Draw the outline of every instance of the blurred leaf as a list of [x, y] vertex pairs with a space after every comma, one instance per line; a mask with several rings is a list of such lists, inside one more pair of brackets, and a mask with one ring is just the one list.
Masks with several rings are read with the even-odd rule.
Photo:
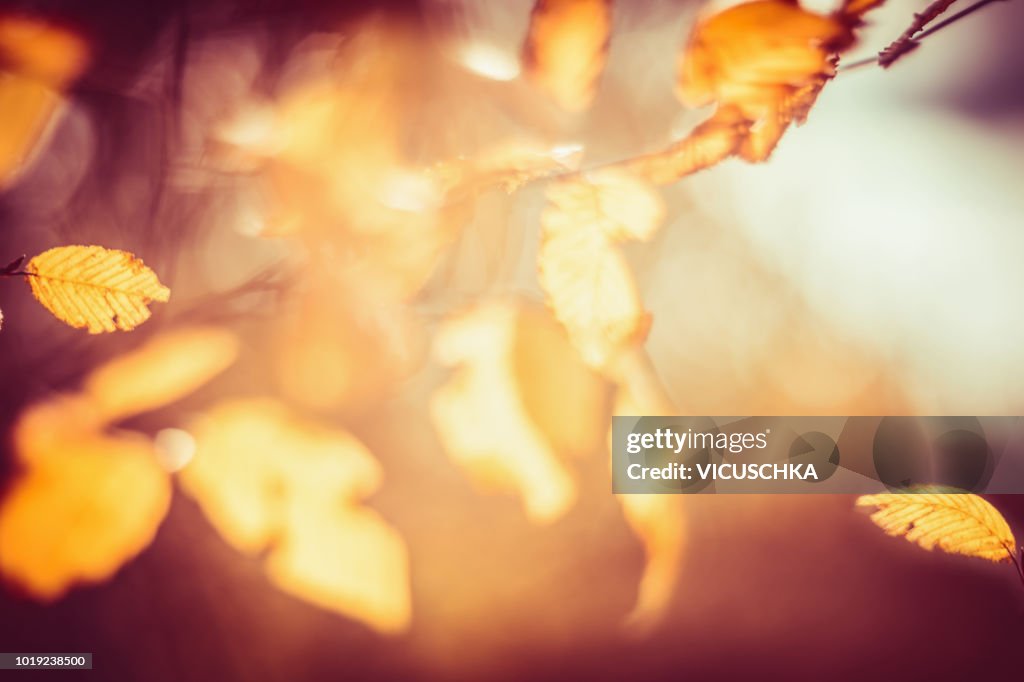
[[38, 150], [63, 102], [61, 90], [84, 69], [88, 58], [88, 49], [84, 40], [68, 30], [48, 24], [43, 20], [20, 15], [0, 16], [0, 110], [3, 114], [3, 124], [0, 128], [0, 190], [10, 184], [27, 165]]
[[643, 309], [632, 274], [615, 242], [630, 238], [643, 240], [650, 237], [663, 219], [664, 209], [659, 196], [653, 188], [624, 171], [608, 170], [581, 178], [572, 178], [551, 184], [547, 194], [550, 203], [542, 215], [542, 240], [539, 253], [539, 271], [540, 283], [556, 316], [565, 327], [584, 360], [593, 367], [604, 368], [626, 347], [644, 340], [649, 326], [649, 316]]
[[[624, 517], [631, 530], [640, 539], [643, 546], [645, 561], [635, 604], [625, 621], [626, 627], [638, 634], [645, 634], [658, 624], [666, 613], [680, 578], [680, 568], [686, 544], [685, 496], [656, 494], [619, 494], [617, 498], [622, 508]], [[644, 404], [625, 386], [620, 386], [617, 392], [613, 414], [624, 416], [661, 414], [660, 406]]]
[[989, 502], [974, 494], [943, 493], [941, 487], [922, 487], [917, 492], [867, 495], [858, 498], [856, 505], [879, 508], [871, 516], [871, 520], [889, 535], [903, 537], [927, 550], [937, 547], [945, 552], [982, 558], [995, 562], [1012, 559], [1016, 547], [1013, 535], [1005, 519]]
[[524, 60], [529, 78], [551, 96], [564, 110], [576, 112], [586, 109], [594, 98], [598, 80], [604, 68], [611, 31], [611, 0], [537, 0], [531, 15], [529, 32], [524, 48]]
[[132, 330], [152, 315], [147, 306], [151, 301], [167, 302], [171, 292], [160, 283], [155, 273], [131, 253], [94, 246], [65, 246], [51, 249], [31, 259], [24, 269], [30, 274], [27, 279], [37, 300], [60, 320], [75, 328], [87, 328], [91, 334]]
[[104, 420], [108, 423], [153, 410], [176, 401], [192, 393], [233, 363], [238, 354], [238, 341], [234, 335], [222, 329], [207, 327], [193, 327], [173, 331], [156, 337], [132, 353], [116, 358], [92, 372], [84, 383], [84, 393]]
[[[0, 506], [0, 571], [38, 599], [49, 601], [59, 598], [76, 582], [98, 582], [106, 579], [150, 544], [170, 505], [171, 487], [168, 475], [157, 463], [150, 440], [135, 434], [103, 435], [93, 423], [78, 421], [75, 413], [88, 412], [88, 406], [59, 403], [30, 409], [19, 422], [17, 440], [22, 445], [21, 458], [33, 464], [18, 478]], [[46, 416], [32, 412], [49, 411]]]
[[14, 454], [21, 471], [14, 479], [9, 493], [0, 504], [0, 574], [23, 586], [36, 599], [57, 600], [76, 582], [97, 582], [106, 579], [150, 544], [168, 509], [171, 495], [170, 479], [150, 438], [126, 431], [105, 431], [114, 420], [161, 407], [188, 394], [220, 371], [234, 358], [234, 343], [226, 333], [204, 327], [172, 333], [95, 369], [85, 380], [85, 390], [75, 395], [59, 395], [26, 408], [18, 418], [13, 431]]
[[716, 102], [721, 106], [734, 106], [751, 122], [751, 128], [739, 148], [739, 155], [749, 161], [762, 161], [770, 155], [782, 134], [792, 121], [802, 122], [822, 86], [835, 75], [834, 54], [852, 45], [854, 38], [850, 24], [841, 16], [824, 16], [803, 9], [795, 3], [784, 0], [756, 0], [729, 8], [699, 21], [693, 30], [681, 58], [677, 93], [685, 105], [696, 107]]
[[[566, 512], [576, 500], [576, 484], [561, 458], [596, 447], [595, 434], [600, 434], [605, 414], [602, 382], [578, 361], [556, 323], [546, 314], [508, 302], [493, 302], [480, 305], [443, 323], [435, 339], [435, 355], [443, 365], [457, 367], [453, 376], [430, 398], [432, 420], [448, 456], [482, 486], [519, 495], [529, 518], [538, 523], [552, 522]], [[534, 373], [538, 369], [548, 373], [544, 376]], [[551, 393], [541, 395], [545, 387]]]
[[179, 473], [184, 490], [196, 499], [213, 525], [231, 545], [248, 554], [266, 553], [266, 569], [273, 582], [289, 593], [362, 622], [384, 633], [404, 630], [411, 619], [407, 552], [403, 540], [378, 514], [358, 504], [379, 487], [383, 472], [369, 451], [351, 435], [302, 421], [290, 414], [285, 406], [270, 399], [225, 401], [209, 411], [194, 426], [197, 448], [194, 460]]

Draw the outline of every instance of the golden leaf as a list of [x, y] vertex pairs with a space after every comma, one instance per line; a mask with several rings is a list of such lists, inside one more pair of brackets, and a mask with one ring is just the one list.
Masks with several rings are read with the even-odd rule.
[[156, 337], [133, 352], [115, 359], [93, 371], [85, 381], [84, 391], [99, 414], [109, 423], [131, 416], [150, 411], [176, 401], [190, 394], [232, 364], [237, 357], [238, 341], [234, 335], [224, 330], [210, 327], [192, 327], [173, 331]]
[[168, 474], [160, 467], [147, 438], [132, 434], [109, 436], [70, 423], [65, 419], [48, 426], [59, 429], [42, 434], [30, 430], [21, 434], [20, 441], [39, 439], [47, 443], [45, 450], [37, 449], [28, 456], [33, 463], [26, 473], [16, 478], [11, 491], [0, 504], [0, 572], [40, 600], [57, 600], [75, 582], [99, 582], [109, 577], [150, 544], [170, 505], [171, 486]]
[[[592, 448], [604, 414], [602, 382], [577, 360], [557, 324], [547, 314], [509, 302], [490, 302], [445, 321], [435, 339], [435, 355], [442, 364], [458, 368], [449, 381], [435, 392], [430, 401], [431, 417], [447, 455], [483, 487], [520, 496], [528, 518], [537, 523], [551, 522], [566, 512], [576, 500], [576, 485], [562, 457]], [[530, 386], [540, 376], [534, 372], [541, 369], [549, 373], [541, 382], [550, 392], [542, 397], [540, 386]]]
[[12, 441], [20, 473], [14, 477], [9, 493], [0, 505], [0, 572], [40, 600], [57, 599], [75, 583], [105, 580], [150, 544], [168, 510], [172, 488], [153, 442], [139, 434], [124, 431], [104, 432], [113, 420], [160, 407], [192, 391], [222, 369], [233, 356], [234, 343], [222, 332], [205, 328], [175, 332], [94, 370], [85, 380], [85, 389], [77, 394], [56, 396], [26, 408], [15, 423]]
[[547, 194], [550, 202], [542, 214], [542, 238], [539, 254], [539, 280], [552, 308], [585, 361], [593, 367], [605, 368], [624, 347], [643, 340], [649, 325], [649, 316], [643, 309], [632, 274], [624, 257], [614, 243], [620, 239], [648, 239], [663, 219], [664, 210], [660, 199], [652, 188], [628, 173], [608, 170], [584, 179], [571, 179], [551, 184]]
[[222, 402], [198, 421], [193, 430], [198, 444], [194, 460], [179, 473], [184, 490], [196, 499], [211, 523], [231, 545], [248, 554], [266, 552], [266, 569], [272, 581], [287, 592], [360, 621], [385, 633], [404, 630], [411, 619], [407, 552], [401, 537], [376, 513], [358, 503], [377, 489], [382, 479], [381, 468], [367, 449], [351, 435], [296, 419], [280, 402], [254, 399]]
[[937, 547], [945, 552], [977, 557], [996, 562], [1011, 559], [1016, 549], [1015, 540], [1007, 523], [999, 511], [984, 499], [974, 494], [941, 492], [946, 489], [935, 487], [923, 487], [920, 492], [866, 495], [858, 498], [856, 505], [879, 508], [871, 516], [872, 521], [890, 535], [903, 537], [928, 550]]
[[605, 64], [611, 28], [611, 0], [537, 0], [532, 12], [528, 36], [524, 48], [524, 60], [529, 78], [551, 96], [565, 110], [573, 112], [583, 111], [591, 102], [596, 90], [596, 85]]
[[[766, 160], [791, 122], [802, 122], [824, 84], [835, 75], [835, 56], [853, 45], [855, 23], [847, 13], [828, 16], [813, 13], [788, 0], [756, 0], [731, 7], [697, 22], [679, 60], [678, 97], [687, 106], [702, 106], [716, 102], [721, 107], [735, 107], [749, 122], [748, 131], [736, 152], [743, 158], [753, 162]], [[870, 8], [867, 3], [859, 3], [856, 8], [862, 12]]]
[[84, 41], [69, 31], [26, 16], [0, 16], [0, 110], [3, 114], [3, 126], [0, 130], [0, 189], [11, 183], [28, 164], [40, 147], [63, 102], [61, 91], [68, 82], [79, 74], [86, 64], [88, 51]]
[[131, 253], [94, 246], [65, 246], [51, 249], [31, 259], [25, 267], [28, 281], [37, 300], [60, 320], [75, 328], [87, 328], [90, 334], [133, 329], [148, 319], [152, 313], [147, 306], [151, 301], [167, 302], [171, 292], [160, 283], [155, 273]]

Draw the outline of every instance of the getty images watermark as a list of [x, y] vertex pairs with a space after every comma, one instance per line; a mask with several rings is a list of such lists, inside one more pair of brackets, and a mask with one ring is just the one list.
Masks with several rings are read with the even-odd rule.
[[970, 492], [1024, 493], [1024, 419], [1017, 417], [614, 417], [612, 445], [613, 493], [864, 493], [913, 490], [924, 485], [942, 485]]

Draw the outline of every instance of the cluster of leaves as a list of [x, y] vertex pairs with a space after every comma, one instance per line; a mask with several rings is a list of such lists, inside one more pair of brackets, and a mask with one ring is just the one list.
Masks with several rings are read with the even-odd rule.
[[[510, 299], [484, 301], [443, 321], [433, 341], [434, 358], [455, 371], [430, 399], [431, 417], [448, 456], [479, 484], [518, 495], [528, 519], [549, 524], [569, 511], [578, 495], [570, 459], [603, 446], [611, 391], [615, 414], [670, 414], [676, 411], [646, 364], [642, 345], [651, 323], [620, 245], [652, 238], [666, 215], [658, 187], [733, 157], [756, 163], [767, 159], [791, 124], [802, 122], [855, 39], [864, 14], [881, 0], [850, 0], [832, 14], [817, 14], [787, 0], [753, 0], [698, 19], [678, 59], [677, 97], [687, 106], [716, 105], [713, 113], [687, 136], [660, 151], [579, 173], [572, 154], [513, 141], [471, 159], [448, 159], [426, 168], [410, 167], [397, 144], [403, 100], [395, 85], [407, 63], [408, 28], [368, 22], [334, 51], [357, 61], [359, 68], [285, 83], [274, 103], [260, 103], [224, 122], [214, 136], [226, 164], [267, 181], [275, 197], [260, 235], [291, 239], [312, 255], [294, 312], [276, 328], [280, 390], [291, 403], [326, 413], [393, 385], [412, 369], [423, 328], [409, 307], [480, 194], [496, 189], [512, 193], [529, 182], [546, 182], [547, 207], [541, 216], [538, 279], [547, 309]], [[89, 374], [81, 391], [27, 407], [15, 427], [15, 451], [22, 470], [0, 508], [0, 572], [40, 599], [58, 598], [74, 583], [104, 580], [149, 544], [168, 509], [171, 475], [153, 438], [112, 429], [118, 420], [165, 406], [200, 387], [234, 361], [238, 341], [222, 329], [191, 329], [170, 333]], [[262, 557], [269, 577], [282, 589], [391, 633], [409, 623], [408, 559], [402, 537], [360, 502], [382, 484], [380, 467], [370, 452], [347, 432], [316, 425], [278, 401], [229, 399], [194, 421], [195, 453], [178, 478], [226, 540], [239, 551]], [[169, 300], [169, 290], [133, 254], [92, 246], [65, 246], [8, 265], [0, 276], [25, 276], [36, 298], [61, 321], [93, 333], [132, 329], [150, 317], [149, 303]], [[0, 62], [13, 76], [0, 80], [0, 102], [19, 102], [20, 133], [0, 135], [0, 189], [25, 168], [61, 102], [60, 90], [82, 69], [87, 49], [75, 35], [25, 20], [0, 20]], [[527, 76], [539, 91], [570, 113], [586, 111], [599, 87], [612, 33], [611, 0], [537, 0], [522, 53]], [[995, 559], [1013, 555], [1013, 537], [997, 512], [974, 496], [930, 495], [865, 497], [881, 527], [926, 546]], [[656, 622], [669, 602], [684, 544], [683, 499], [675, 496], [621, 496], [623, 515], [646, 549], [647, 561], [631, 623], [644, 627]], [[880, 60], [889, 65], [940, 10], [916, 20], [909, 37]], [[298, 51], [294, 73], [321, 54]]]

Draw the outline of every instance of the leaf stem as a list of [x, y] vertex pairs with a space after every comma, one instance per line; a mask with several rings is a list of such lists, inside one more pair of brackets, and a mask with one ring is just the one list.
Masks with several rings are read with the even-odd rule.
[[[1005, 543], [1002, 543], [1004, 548], [1012, 562], [1021, 580], [1022, 585], [1024, 585], [1024, 568], [1021, 563], [1010, 549]], [[1021, 549], [1022, 555], [1022, 560], [1024, 560], [1024, 548]]]

